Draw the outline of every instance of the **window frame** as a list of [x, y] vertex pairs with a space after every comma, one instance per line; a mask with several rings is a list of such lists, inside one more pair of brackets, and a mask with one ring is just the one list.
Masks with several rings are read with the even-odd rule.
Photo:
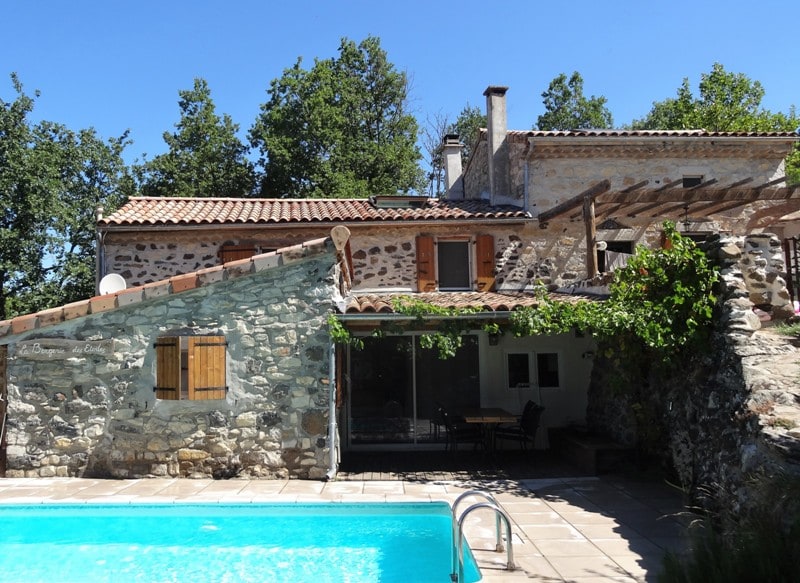
[[[508, 390], [531, 389], [561, 389], [563, 385], [563, 356], [561, 352], [557, 350], [549, 351], [544, 350], [538, 351], [514, 350], [506, 350], [504, 356], [504, 375], [505, 385]], [[528, 383], [520, 382], [514, 385], [511, 384], [512, 376], [510, 368], [510, 357], [523, 355], [527, 357], [528, 377]], [[543, 383], [542, 375], [543, 373], [540, 366], [540, 356], [554, 355], [556, 359], [556, 367], [557, 385]]]
[[[417, 293], [444, 291], [476, 291], [480, 292], [491, 291], [495, 288], [495, 239], [493, 234], [480, 233], [472, 236], [437, 236], [420, 234], [415, 237], [416, 250], [417, 288]], [[458, 242], [462, 241], [468, 244], [467, 253], [468, 287], [440, 287], [440, 276], [438, 243]]]
[[228, 392], [227, 379], [227, 341], [224, 335], [215, 334], [159, 336], [153, 345], [155, 352], [155, 384], [153, 389], [157, 400], [167, 401], [188, 401], [225, 400]]
[[[437, 237], [435, 240], [435, 256], [436, 286], [439, 291], [472, 291], [474, 287], [474, 277], [473, 256], [472, 249], [475, 241], [470, 238], [446, 237]], [[454, 285], [442, 286], [442, 277], [441, 254], [444, 245], [454, 245], [459, 244], [463, 246], [463, 258], [466, 262], [466, 281], [465, 285]]]

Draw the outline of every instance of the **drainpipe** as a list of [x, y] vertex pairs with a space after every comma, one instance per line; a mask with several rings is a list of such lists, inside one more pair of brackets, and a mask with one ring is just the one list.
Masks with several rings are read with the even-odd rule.
[[338, 446], [339, 442], [338, 433], [338, 427], [336, 421], [336, 387], [337, 381], [336, 358], [336, 346], [334, 342], [330, 342], [329, 383], [329, 465], [329, 469], [326, 475], [326, 480], [333, 480], [336, 476], [338, 468]]

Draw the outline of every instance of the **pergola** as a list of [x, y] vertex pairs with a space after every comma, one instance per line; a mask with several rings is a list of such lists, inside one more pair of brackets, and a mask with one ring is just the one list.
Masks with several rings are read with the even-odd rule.
[[729, 184], [719, 184], [715, 178], [687, 188], [682, 179], [648, 189], [649, 181], [644, 180], [623, 189], [612, 191], [610, 180], [602, 180], [576, 196], [538, 215], [540, 227], [546, 228], [548, 222], [556, 219], [583, 220], [586, 228], [587, 247], [586, 264], [588, 278], [597, 275], [598, 267], [596, 244], [596, 230], [598, 222], [614, 217], [642, 217], [680, 220], [690, 212], [695, 216], [709, 216], [758, 202], [767, 204], [750, 218], [748, 228], [764, 227], [779, 220], [787, 214], [800, 210], [800, 185], [787, 185], [785, 176], [762, 184], [753, 185], [753, 178], [748, 178]]

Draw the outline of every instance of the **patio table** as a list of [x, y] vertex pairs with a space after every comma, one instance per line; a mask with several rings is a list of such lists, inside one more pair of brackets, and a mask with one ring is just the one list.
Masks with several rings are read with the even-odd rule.
[[519, 416], [497, 407], [482, 408], [465, 409], [462, 413], [465, 422], [468, 423], [480, 424], [485, 440], [485, 450], [493, 452], [495, 449], [494, 432], [499, 423], [513, 423], [518, 422]]

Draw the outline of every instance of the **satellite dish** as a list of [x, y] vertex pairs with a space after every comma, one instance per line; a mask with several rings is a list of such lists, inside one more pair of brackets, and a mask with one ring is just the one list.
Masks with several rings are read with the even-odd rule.
[[126, 289], [126, 283], [123, 277], [115, 273], [111, 273], [104, 276], [99, 283], [99, 295], [105, 295], [115, 293]]

